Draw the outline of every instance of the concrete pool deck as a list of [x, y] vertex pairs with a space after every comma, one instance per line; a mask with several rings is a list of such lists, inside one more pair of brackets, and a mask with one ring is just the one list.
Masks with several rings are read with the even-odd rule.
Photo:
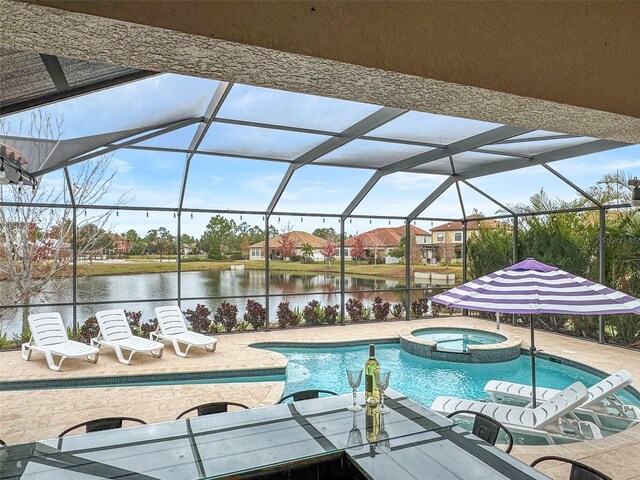
[[[247, 382], [197, 385], [91, 388], [0, 392], [0, 438], [11, 444], [53, 437], [69, 426], [92, 418], [115, 415], [136, 416], [150, 423], [173, 420], [181, 411], [197, 404], [211, 401], [226, 400], [244, 403], [251, 407], [273, 404], [281, 397], [285, 382]], [[71, 359], [66, 360], [60, 373], [49, 370], [42, 356], [34, 353], [30, 362], [23, 361], [17, 351], [0, 353], [0, 382], [20, 380], [34, 380], [188, 372], [203, 372], [263, 368], [282, 368], [286, 366], [286, 358], [278, 353], [247, 347], [251, 344], [272, 342], [327, 343], [356, 341], [366, 339], [396, 339], [402, 331], [430, 326], [448, 326], [478, 328], [490, 331], [494, 329], [494, 323], [469, 317], [439, 317], [432, 319], [284, 330], [250, 333], [219, 335], [218, 349], [214, 354], [194, 349], [186, 360], [178, 357], [168, 345], [161, 360], [142, 354], [136, 354], [131, 366], [119, 365], [111, 349], [103, 349], [97, 364]], [[558, 446], [515, 446], [512, 454], [528, 463], [543, 455], [554, 454], [579, 460], [601, 470], [613, 478], [623, 480], [640, 480], [640, 425], [632, 429], [598, 440]], [[595, 343], [575, 338], [539, 331], [535, 333], [537, 347], [549, 354], [585, 364], [608, 373], [624, 368], [629, 369], [635, 380], [633, 386], [640, 390], [640, 352]], [[500, 332], [521, 336], [523, 349], [529, 346], [527, 329], [503, 324]], [[555, 478], [567, 478], [568, 469], [548, 463], [541, 470]]]

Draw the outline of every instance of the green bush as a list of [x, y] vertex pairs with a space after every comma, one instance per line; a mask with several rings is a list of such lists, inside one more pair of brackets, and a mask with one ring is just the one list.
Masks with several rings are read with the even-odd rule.
[[350, 318], [353, 322], [359, 322], [363, 320], [363, 314], [364, 308], [363, 303], [359, 300], [353, 297], [348, 299], [345, 305], [345, 308]]
[[262, 305], [262, 304], [252, 299], [248, 299], [246, 306], [246, 312], [243, 317], [245, 322], [252, 326], [256, 330], [263, 329], [266, 322], [266, 309]]
[[219, 325], [227, 332], [231, 331], [238, 327], [238, 317], [237, 319], [238, 310], [235, 305], [225, 301], [223, 301], [218, 307], [214, 316], [214, 322]]
[[323, 316], [324, 322], [331, 325], [335, 325], [337, 323], [339, 315], [339, 305], [325, 305], [323, 312]]
[[322, 321], [322, 316], [323, 312], [319, 302], [316, 300], [310, 300], [304, 308], [302, 314], [304, 320], [306, 325], [319, 325]]
[[85, 343], [89, 343], [92, 338], [98, 337], [99, 333], [99, 326], [97, 320], [95, 316], [91, 316], [86, 320], [80, 328], [79, 332], [82, 339]]
[[212, 325], [212, 321], [210, 317], [212, 311], [202, 304], [198, 304], [195, 309], [189, 309], [183, 312], [185, 318], [194, 332], [206, 334], [211, 330]]
[[278, 323], [279, 328], [285, 328], [289, 326], [293, 326], [295, 319], [295, 313], [291, 310], [289, 301], [283, 301], [278, 304], [276, 315]]
[[382, 297], [376, 296], [372, 305], [371, 309], [373, 313], [374, 318], [379, 321], [386, 320], [390, 312], [390, 302], [383, 302]]
[[404, 312], [404, 305], [400, 302], [395, 304], [391, 307], [391, 312], [392, 316], [396, 319], [400, 318]]
[[414, 318], [419, 318], [423, 317], [427, 313], [429, 309], [428, 302], [426, 298], [421, 298], [416, 300], [411, 303], [411, 313]]

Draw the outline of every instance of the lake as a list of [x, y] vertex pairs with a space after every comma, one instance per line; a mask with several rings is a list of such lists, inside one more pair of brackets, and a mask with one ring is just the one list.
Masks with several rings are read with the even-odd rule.
[[[118, 300], [128, 300], [121, 304], [78, 305], [78, 325], [97, 311], [112, 308], [121, 308], [143, 312], [143, 321], [155, 318], [154, 308], [171, 302], [142, 302], [138, 300], [173, 298], [177, 297], [177, 273], [141, 274], [86, 277], [78, 279], [78, 302], [96, 302]], [[182, 272], [182, 298], [215, 297], [233, 297], [250, 296], [264, 305], [265, 273], [261, 270], [232, 270], [216, 271]], [[340, 294], [334, 292], [340, 288], [340, 274], [320, 274], [280, 271], [270, 271], [270, 320], [275, 321], [275, 313], [278, 303], [284, 300], [290, 301], [291, 307], [302, 307], [313, 298], [324, 304], [340, 304]], [[358, 293], [347, 294], [346, 299], [353, 295], [368, 304], [372, 302], [377, 293], [364, 293], [368, 290], [401, 289], [405, 286], [404, 280], [375, 277], [361, 277], [345, 276], [346, 291], [352, 290]], [[20, 331], [22, 312], [14, 310], [4, 310], [0, 325], [0, 332], [6, 332], [9, 338]], [[32, 313], [54, 310], [59, 311], [68, 325], [72, 323], [72, 307], [39, 307], [31, 309]], [[49, 299], [49, 303], [63, 303], [72, 301], [71, 281], [63, 290]], [[193, 308], [199, 303], [204, 303], [213, 311], [222, 299], [211, 300], [202, 299], [198, 300], [183, 300], [182, 309]], [[404, 296], [404, 290], [394, 292], [380, 292], [381, 298], [392, 303], [400, 301]], [[245, 310], [246, 298], [231, 298], [227, 300], [237, 305], [240, 319]], [[9, 286], [9, 282], [0, 282], [0, 293]]]

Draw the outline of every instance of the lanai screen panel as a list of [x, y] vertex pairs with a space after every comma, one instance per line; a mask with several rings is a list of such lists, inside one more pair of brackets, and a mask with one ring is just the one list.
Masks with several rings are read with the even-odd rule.
[[263, 124], [336, 133], [340, 132], [378, 110], [379, 106], [355, 102], [252, 86], [236, 84], [232, 88], [217, 116], [218, 118]]
[[[220, 195], [211, 207], [232, 208], [235, 202], [260, 210], [275, 185], [274, 195], [267, 204], [275, 211], [296, 206], [295, 193], [316, 168], [318, 172], [338, 172], [317, 175], [327, 182], [344, 177], [349, 184], [349, 195], [363, 199], [372, 212], [371, 199], [386, 197], [388, 214], [404, 215], [410, 204], [419, 205], [445, 179], [452, 181], [469, 180], [623, 146], [624, 144], [552, 132], [504, 126], [496, 123], [451, 117], [238, 84], [174, 75], [157, 76], [46, 106], [40, 110], [45, 117], [62, 118], [62, 127], [54, 135], [49, 131], [28, 135], [18, 131], [19, 139], [5, 137], [6, 144], [20, 142], [31, 158], [24, 170], [38, 176], [106, 152], [121, 152], [114, 155], [127, 179], [144, 191], [144, 180], [135, 181], [135, 176], [125, 163], [148, 165], [147, 175], [159, 174], [166, 164], [166, 154], [183, 155], [187, 161], [171, 161], [172, 185], [161, 179], [154, 186], [166, 193], [163, 205], [201, 205], [203, 196], [229, 191], [220, 179], [229, 178], [236, 191], [246, 191], [244, 196]], [[118, 67], [59, 58], [60, 66], [71, 84], [80, 84], [90, 78], [105, 78], [119, 73]], [[31, 54], [13, 53], [7, 54], [34, 76], [33, 84], [44, 90], [51, 89], [45, 80], [36, 78], [38, 59]], [[327, 208], [341, 210], [347, 197], [335, 202], [331, 187], [325, 187], [324, 203]], [[244, 201], [257, 191], [255, 178], [271, 182], [257, 201]], [[31, 111], [4, 117], [8, 125], [31, 120]], [[368, 171], [381, 177], [370, 193], [366, 186]], [[215, 91], [225, 90], [217, 107], [211, 110]], [[184, 204], [181, 200], [182, 184], [186, 185]], [[319, 210], [300, 207], [301, 213]], [[408, 184], [420, 186], [408, 193]], [[54, 145], [41, 139], [62, 141]], [[241, 179], [240, 175], [253, 178], [253, 182]], [[16, 134], [14, 128], [0, 134]], [[367, 208], [356, 206], [354, 214]], [[278, 183], [275, 179], [280, 173], [283, 180]], [[250, 192], [245, 185], [255, 185]], [[185, 183], [184, 172], [190, 170]]]
[[444, 146], [469, 137], [497, 128], [500, 124], [427, 113], [411, 111], [392, 121], [370, 132], [368, 136], [385, 138], [393, 140], [435, 144]]
[[432, 147], [360, 139], [356, 139], [314, 161], [317, 164], [375, 169], [383, 167], [391, 163], [405, 159], [434, 149]]

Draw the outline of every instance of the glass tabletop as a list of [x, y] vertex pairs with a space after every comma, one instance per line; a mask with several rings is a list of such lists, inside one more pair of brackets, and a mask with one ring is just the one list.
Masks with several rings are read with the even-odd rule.
[[376, 479], [413, 480], [423, 480], [427, 478], [442, 480], [551, 480], [547, 476], [527, 465], [501, 450], [490, 445], [477, 437], [458, 427], [449, 427], [386, 440], [366, 449], [359, 445], [346, 450], [347, 458], [361, 471], [366, 472], [368, 477]]
[[[453, 422], [390, 389], [385, 403], [392, 411], [384, 416], [368, 408], [355, 413], [346, 409], [353, 402], [350, 394], [193, 418], [177, 421], [84, 434], [0, 449], [0, 478], [15, 479], [64, 479], [118, 478], [130, 476], [137, 479], [182, 479], [189, 480], [212, 479], [343, 451], [348, 448], [372, 449], [381, 442], [452, 427]], [[359, 393], [357, 402], [364, 403], [364, 393]]]

